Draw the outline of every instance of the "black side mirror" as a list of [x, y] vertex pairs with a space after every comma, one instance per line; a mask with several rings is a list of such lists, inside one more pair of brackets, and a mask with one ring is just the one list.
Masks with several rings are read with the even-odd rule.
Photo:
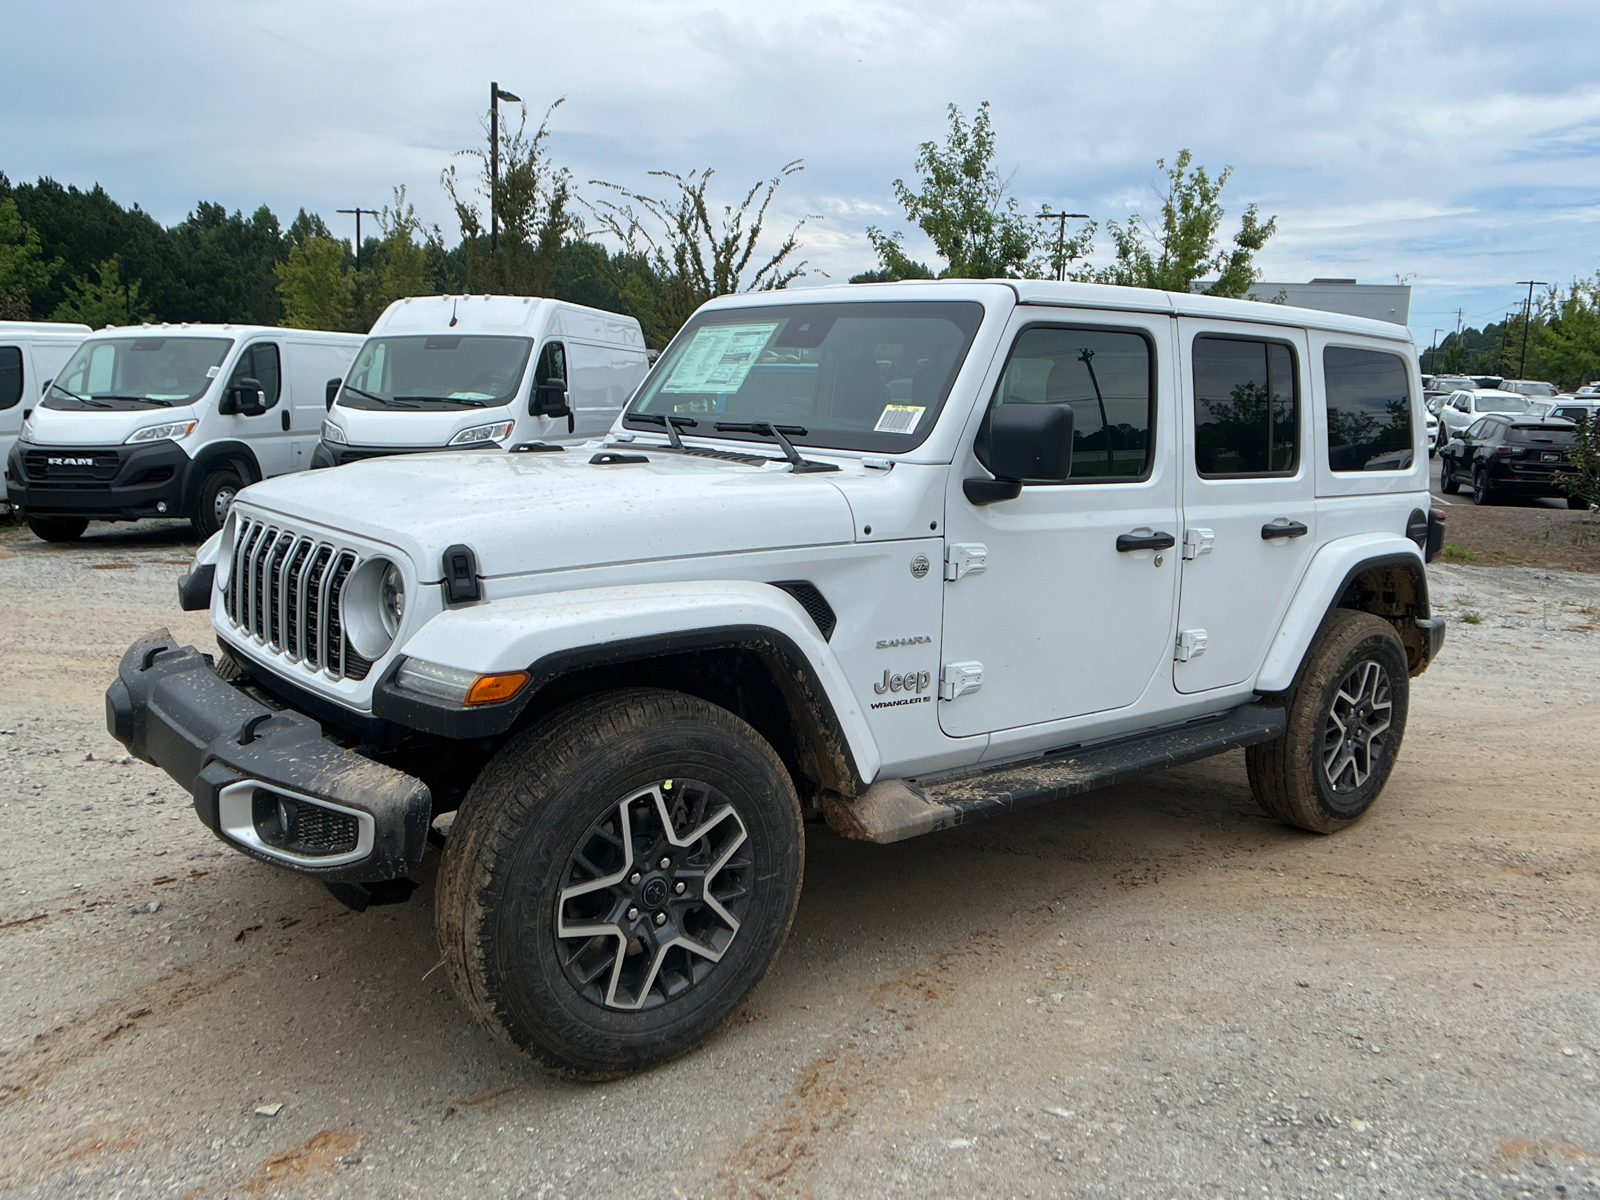
[[266, 402], [265, 389], [258, 379], [244, 377], [233, 381], [219, 404], [219, 412], [226, 414], [236, 414], [248, 416], [258, 416], [264, 414], [269, 406]]
[[1063, 404], [1016, 404], [1000, 406], [989, 413], [989, 468], [995, 479], [972, 478], [964, 480], [963, 491], [972, 504], [981, 505], [1017, 498], [1024, 480], [1060, 483], [1071, 477], [1074, 421], [1073, 407]]
[[327, 381], [325, 388], [326, 408], [331, 411], [340, 388], [342, 385], [342, 378], [334, 378]]
[[556, 418], [566, 417], [568, 422], [568, 433], [575, 432], [575, 418], [567, 400], [567, 385], [564, 379], [557, 377], [551, 377], [544, 383], [536, 386], [530, 400], [529, 410], [532, 415]]

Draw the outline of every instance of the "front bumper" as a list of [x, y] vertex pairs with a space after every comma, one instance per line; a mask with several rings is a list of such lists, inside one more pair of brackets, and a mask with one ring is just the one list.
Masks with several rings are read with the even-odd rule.
[[193, 460], [173, 441], [159, 441], [130, 446], [90, 447], [55, 447], [39, 446], [18, 442], [13, 446], [7, 461], [7, 501], [32, 515], [113, 520], [188, 516], [187, 499], [191, 494]]
[[272, 708], [218, 677], [205, 656], [191, 646], [179, 648], [164, 628], [135, 642], [122, 658], [117, 679], [105, 693], [108, 730], [138, 758], [160, 767], [192, 793], [199, 819], [231, 847], [257, 859], [332, 883], [367, 883], [402, 878], [421, 862], [433, 813], [431, 791], [421, 780], [339, 746], [324, 737], [321, 724], [292, 709]]
[[442, 446], [383, 447], [334, 443], [322, 440], [313, 452], [311, 468], [316, 469], [339, 466], [352, 462], [374, 458], [417, 453], [435, 453], [447, 448]]

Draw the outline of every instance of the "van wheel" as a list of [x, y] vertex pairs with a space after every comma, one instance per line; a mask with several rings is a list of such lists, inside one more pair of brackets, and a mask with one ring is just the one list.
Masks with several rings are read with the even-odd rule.
[[86, 530], [88, 521], [82, 518], [50, 518], [29, 516], [26, 521], [30, 529], [36, 536], [48, 542], [57, 543], [65, 543], [78, 540]]
[[549, 1068], [579, 1077], [604, 1078], [650, 1067], [690, 1050], [724, 1023], [764, 977], [786, 936], [797, 905], [803, 869], [803, 832], [800, 805], [788, 774], [774, 750], [744, 721], [701, 699], [668, 691], [628, 690], [577, 701], [512, 738], [490, 762], [460, 805], [439, 875], [436, 922], [440, 945], [459, 997], [491, 1033]]
[[1287, 701], [1286, 732], [1274, 741], [1249, 747], [1245, 758], [1253, 795], [1266, 813], [1293, 826], [1320, 833], [1337, 832], [1361, 817], [1381, 792], [1397, 757], [1406, 724], [1410, 681], [1403, 643], [1390, 623], [1369, 613], [1338, 608], [1327, 621]]
[[196, 510], [191, 520], [195, 531], [202, 541], [208, 539], [220, 530], [237, 495], [244, 485], [237, 473], [229, 468], [210, 472], [202, 480]]

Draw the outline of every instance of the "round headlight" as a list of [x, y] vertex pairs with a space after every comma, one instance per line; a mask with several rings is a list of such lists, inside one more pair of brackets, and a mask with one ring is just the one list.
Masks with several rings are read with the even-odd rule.
[[361, 562], [349, 576], [339, 598], [344, 629], [355, 652], [363, 658], [376, 660], [389, 650], [398, 632], [404, 608], [403, 576], [399, 565], [386, 558], [374, 557]]
[[390, 563], [382, 576], [379, 587], [379, 604], [382, 620], [391, 640], [397, 634], [404, 611], [405, 596], [403, 576], [397, 564]]

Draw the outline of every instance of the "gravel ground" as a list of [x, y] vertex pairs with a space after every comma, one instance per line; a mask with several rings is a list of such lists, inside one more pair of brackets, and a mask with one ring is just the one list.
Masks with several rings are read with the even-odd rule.
[[96, 527], [77, 547], [49, 548], [14, 528], [0, 537], [0, 868], [0, 1188], [24, 1196], [203, 1197], [274, 1195], [612, 1197], [1292, 1197], [1600, 1195], [1600, 953], [1596, 946], [1600, 577], [1520, 568], [1434, 567], [1436, 609], [1451, 618], [1443, 659], [1414, 685], [1410, 734], [1384, 800], [1357, 828], [1323, 839], [1272, 824], [1253, 808], [1238, 753], [1050, 807], [884, 848], [853, 844], [813, 828], [795, 933], [772, 975], [731, 1027], [695, 1055], [622, 1083], [576, 1087], [533, 1072], [469, 1023], [434, 973], [431, 859], [412, 903], [354, 915], [310, 884], [224, 851], [161, 772], [124, 756], [104, 730], [101, 695], [127, 642], [158, 624], [209, 648], [205, 620], [177, 611], [172, 582], [193, 549], [182, 526]]

